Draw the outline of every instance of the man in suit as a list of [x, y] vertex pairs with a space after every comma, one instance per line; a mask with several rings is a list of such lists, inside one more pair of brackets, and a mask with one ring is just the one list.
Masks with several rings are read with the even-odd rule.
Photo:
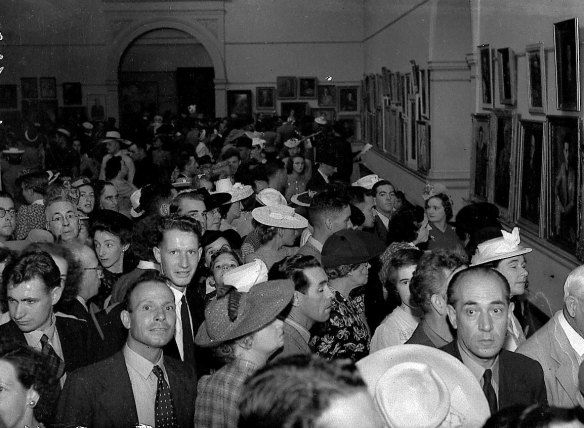
[[379, 180], [372, 186], [372, 191], [375, 201], [375, 209], [376, 213], [373, 230], [384, 243], [388, 243], [388, 230], [391, 218], [394, 212], [395, 199], [395, 188], [388, 180]]
[[325, 146], [327, 147], [317, 147], [317, 162], [319, 165], [317, 170], [313, 174], [307, 185], [307, 190], [320, 191], [324, 189], [330, 182], [332, 177], [337, 171], [338, 166], [340, 162], [337, 152], [331, 147]]
[[452, 325], [457, 331], [456, 339], [441, 349], [457, 358], [467, 366], [481, 385], [487, 399], [492, 414], [503, 408], [514, 405], [546, 404], [547, 400], [543, 372], [540, 364], [528, 357], [505, 350], [503, 346], [512, 310], [510, 306], [510, 287], [504, 276], [493, 269], [477, 266], [457, 272], [451, 279], [447, 290], [448, 305], [448, 316]]
[[124, 428], [140, 424], [159, 427], [192, 427], [194, 419], [194, 405], [196, 393], [196, 379], [177, 361], [165, 356], [162, 349], [173, 338], [176, 315], [174, 297], [163, 277], [153, 271], [147, 271], [130, 284], [123, 304], [124, 309], [121, 313], [122, 322], [129, 333], [123, 349], [111, 357], [75, 372], [68, 378], [59, 402], [57, 413], [57, 426], [85, 426], [89, 428]]
[[539, 330], [517, 349], [517, 352], [532, 358], [539, 362], [544, 369], [547, 392], [550, 405], [562, 407], [569, 407], [580, 406], [584, 403], [578, 388], [578, 372], [584, 350], [584, 266], [579, 266], [568, 275], [564, 285], [564, 297], [563, 308], [559, 311]]

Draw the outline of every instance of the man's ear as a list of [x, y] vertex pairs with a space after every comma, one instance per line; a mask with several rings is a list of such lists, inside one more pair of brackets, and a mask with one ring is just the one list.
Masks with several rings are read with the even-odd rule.
[[122, 310], [122, 311], [120, 314], [121, 321], [125, 328], [129, 330], [131, 326], [131, 324], [130, 313], [126, 310]]
[[[63, 285], [59, 285], [60, 286], [55, 287], [52, 289], [50, 291], [52, 303], [53, 306], [57, 304], [61, 297], [63, 290]], [[60, 283], [61, 284], [61, 280]]]
[[295, 307], [299, 307], [301, 303], [301, 297], [300, 295], [301, 293], [297, 291], [294, 291], [292, 302], [292, 305]]
[[161, 256], [159, 248], [155, 246], [154, 248], [153, 246], [153, 253], [156, 261], [160, 264], [161, 262]]
[[446, 312], [446, 304], [444, 300], [437, 294], [433, 294], [430, 299], [430, 303], [434, 308], [440, 315], [444, 315]]
[[513, 316], [514, 309], [515, 305], [514, 302], [510, 302], [509, 304], [508, 311], [508, 322], [510, 323]]
[[451, 324], [454, 329], [457, 329], [457, 323], [456, 312], [455, 308], [451, 305], [447, 305], [447, 314]]
[[572, 296], [568, 296], [565, 300], [564, 304], [568, 313], [572, 318], [575, 317], [577, 303], [575, 298]]

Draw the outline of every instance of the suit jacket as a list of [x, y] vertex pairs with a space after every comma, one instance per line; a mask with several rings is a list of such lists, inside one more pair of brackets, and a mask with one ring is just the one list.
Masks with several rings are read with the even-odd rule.
[[319, 169], [315, 169], [313, 174], [311, 178], [308, 182], [306, 186], [307, 190], [320, 191], [321, 191], [326, 187], [327, 183], [323, 177], [318, 170]]
[[[547, 404], [547, 398], [542, 368], [539, 363], [523, 355], [512, 352], [502, 349], [499, 355], [499, 372], [498, 405], [499, 409], [515, 405]], [[455, 340], [440, 349], [455, 357], [462, 362], [462, 358]]]
[[378, 215], [375, 215], [373, 230], [373, 234], [374, 232], [384, 244], [387, 244], [388, 238], [388, 229], [387, 229]]
[[[68, 377], [57, 408], [57, 427], [69, 427], [84, 426], [88, 428], [124, 428], [133, 427], [138, 424], [138, 419], [132, 387], [123, 352], [121, 351], [109, 358], [75, 372]], [[193, 427], [194, 419], [194, 406], [196, 395], [196, 380], [187, 373], [179, 362], [165, 356], [164, 363], [168, 378], [179, 428], [188, 428]]]
[[320, 262], [322, 263], [322, 256], [318, 249], [312, 245], [310, 241], [307, 241], [304, 245], [300, 247], [297, 253], [297, 254], [313, 256], [314, 257]]
[[283, 326], [284, 340], [284, 345], [282, 349], [271, 359], [276, 358], [284, 357], [297, 354], [307, 354], [309, 355], [313, 353], [308, 344], [297, 329], [288, 323], [284, 322]]
[[515, 351], [538, 361], [543, 369], [548, 398], [551, 406], [572, 407], [579, 405], [578, 373], [579, 367], [578, 356], [572, 347], [563, 329], [559, 323], [559, 317], [563, 311], [558, 311], [544, 326], [535, 333]]

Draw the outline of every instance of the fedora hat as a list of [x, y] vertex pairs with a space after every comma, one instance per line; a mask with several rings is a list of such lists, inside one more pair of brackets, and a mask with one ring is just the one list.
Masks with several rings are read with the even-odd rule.
[[[225, 342], [245, 336], [262, 328], [273, 321], [286, 307], [292, 299], [294, 291], [294, 283], [290, 280], [275, 280], [253, 285], [249, 291], [242, 293], [236, 290], [231, 290], [224, 296], [210, 302], [205, 309], [205, 319], [199, 328], [195, 340], [196, 344], [203, 347], [213, 347]], [[229, 307], [237, 306], [236, 314], [230, 314]]]
[[470, 266], [474, 266], [479, 265], [493, 261], [501, 260], [529, 253], [533, 249], [520, 246], [519, 228], [515, 227], [511, 233], [501, 230], [502, 236], [503, 237], [491, 239], [480, 244], [478, 244], [477, 249], [471, 260]]
[[278, 191], [272, 188], [265, 188], [259, 192], [256, 196], [256, 200], [265, 206], [283, 205], [287, 205], [287, 202], [284, 196]]
[[224, 285], [234, 287], [241, 292], [247, 292], [256, 284], [262, 283], [268, 281], [268, 271], [267, 267], [263, 261], [259, 259], [257, 259], [252, 262], [242, 265], [231, 270], [225, 273], [223, 277]]
[[231, 196], [229, 193], [221, 192], [210, 193], [206, 188], [203, 187], [195, 191], [202, 195], [203, 195], [205, 204], [207, 211], [210, 211], [224, 204], [229, 202], [231, 200]]
[[231, 199], [228, 203], [233, 203], [245, 199], [253, 194], [253, 188], [249, 185], [245, 185], [238, 183], [233, 184], [230, 178], [223, 178], [218, 180], [215, 184], [216, 191], [210, 193], [212, 194], [219, 193], [227, 193], [231, 195]]
[[314, 119], [314, 122], [318, 124], [323, 126], [327, 125], [328, 122], [325, 116], [324, 115], [320, 115]]
[[392, 427], [413, 427], [417, 428], [447, 426], [481, 427], [490, 415], [487, 401], [478, 381], [467, 367], [456, 358], [438, 349], [422, 345], [402, 345], [383, 349], [368, 356], [356, 363], [370, 393], [373, 397], [388, 425]]
[[343, 265], [358, 264], [366, 262], [383, 253], [385, 246], [376, 236], [366, 232], [349, 229], [344, 229], [333, 234], [324, 243], [321, 256], [323, 266], [329, 268]]
[[283, 205], [275, 205], [273, 206], [267, 206], [255, 208], [252, 212], [252, 217], [258, 222], [268, 226], [293, 229], [303, 229], [309, 226], [306, 218], [296, 213], [293, 208]]
[[107, 131], [105, 136], [101, 141], [102, 143], [110, 141], [121, 141], [122, 139], [120, 133], [117, 131]]
[[364, 188], [368, 190], [371, 190], [374, 184], [381, 180], [377, 174], [371, 174], [361, 178], [353, 183], [352, 182], [352, 186], [355, 186]]

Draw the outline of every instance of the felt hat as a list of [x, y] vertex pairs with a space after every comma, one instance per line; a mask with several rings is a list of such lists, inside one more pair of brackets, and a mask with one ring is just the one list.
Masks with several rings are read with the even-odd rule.
[[368, 190], [371, 190], [374, 184], [381, 180], [377, 174], [371, 174], [361, 178], [353, 183], [352, 182], [352, 186], [355, 186], [364, 188]]
[[370, 233], [351, 229], [345, 229], [335, 233], [328, 238], [325, 242], [321, 253], [323, 266], [329, 268], [343, 265], [358, 264], [366, 262], [383, 253], [385, 246], [376, 236]]
[[130, 213], [133, 218], [137, 218], [144, 214], [144, 211], [140, 209], [140, 200], [142, 191], [142, 187], [133, 192], [130, 197], [131, 206]]
[[216, 191], [211, 194], [220, 193], [227, 193], [231, 195], [231, 199], [229, 203], [237, 202], [246, 198], [253, 194], [253, 188], [249, 185], [245, 185], [238, 183], [233, 184], [230, 178], [223, 178], [215, 182]]
[[284, 142], [284, 146], [288, 148], [293, 148], [297, 147], [300, 143], [300, 140], [296, 138], [292, 138]]
[[45, 242], [46, 243], [54, 243], [54, 237], [49, 231], [41, 229], [32, 229], [24, 240], [19, 240], [7, 241], [1, 244], [11, 250], [16, 252], [20, 252], [24, 250], [27, 246], [33, 243]]
[[[196, 344], [203, 347], [213, 347], [225, 342], [250, 334], [264, 327], [273, 321], [286, 307], [292, 299], [294, 291], [294, 283], [290, 280], [276, 280], [253, 285], [248, 292], [240, 292], [234, 289], [224, 296], [210, 302], [205, 309], [205, 319], [199, 328], [195, 340]], [[230, 306], [233, 311], [228, 311]], [[234, 313], [230, 318], [230, 312]], [[233, 308], [237, 308], [235, 312]]]
[[224, 274], [223, 279], [224, 285], [229, 286], [233, 286], [241, 292], [247, 292], [256, 284], [262, 283], [268, 281], [268, 271], [267, 267], [263, 261], [259, 259], [257, 259], [252, 262], [242, 265], [229, 271]]
[[292, 196], [291, 198], [291, 202], [299, 206], [308, 207], [310, 207], [313, 198], [316, 193], [315, 191], [306, 191]]
[[369, 391], [389, 427], [404, 427], [429, 428], [446, 426], [481, 427], [490, 415], [488, 404], [479, 383], [469, 369], [458, 359], [438, 349], [422, 345], [411, 345], [407, 344], [383, 349], [368, 356], [356, 363]]
[[205, 204], [207, 211], [210, 211], [226, 203], [230, 202], [231, 198], [231, 194], [224, 192], [216, 192], [211, 194], [207, 189], [203, 187], [197, 190], [199, 194], [203, 195]]
[[303, 229], [309, 226], [306, 218], [296, 213], [293, 208], [283, 205], [275, 205], [273, 206], [267, 206], [255, 208], [252, 212], [252, 217], [258, 222], [267, 226], [294, 229]]
[[102, 143], [110, 141], [121, 141], [122, 139], [120, 133], [117, 131], [107, 131], [105, 136], [106, 137], [101, 140]]
[[272, 188], [265, 188], [259, 192], [256, 196], [256, 200], [265, 206], [283, 205], [287, 205], [287, 202], [284, 196], [278, 191]]
[[489, 240], [477, 245], [477, 249], [471, 260], [470, 266], [474, 266], [479, 265], [493, 261], [501, 260], [529, 253], [533, 249], [520, 246], [519, 228], [515, 227], [511, 233], [501, 230], [502, 237]]

